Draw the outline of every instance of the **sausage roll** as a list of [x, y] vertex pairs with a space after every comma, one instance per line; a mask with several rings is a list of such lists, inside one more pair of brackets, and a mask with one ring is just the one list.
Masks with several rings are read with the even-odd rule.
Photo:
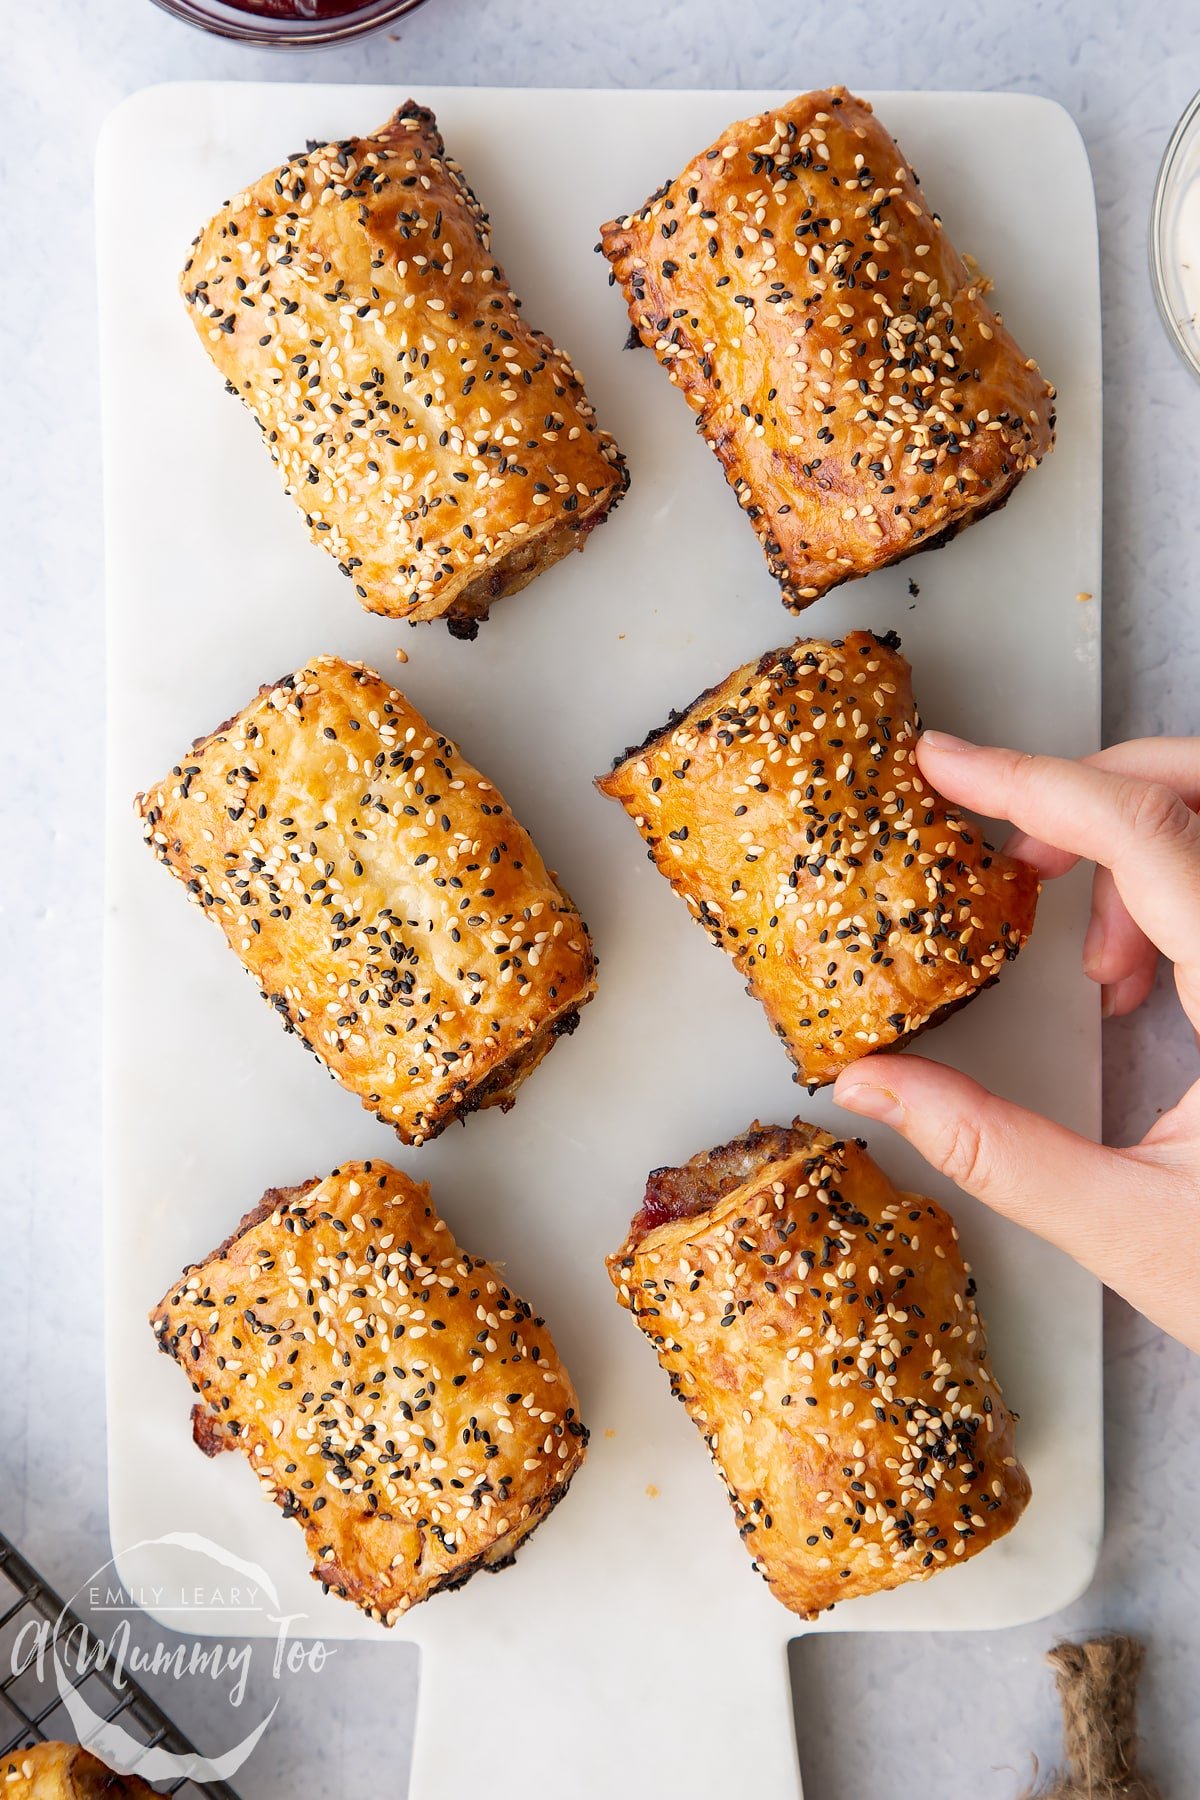
[[155, 1790], [135, 1776], [120, 1776], [79, 1745], [60, 1742], [50, 1742], [8, 1752], [0, 1758], [0, 1795], [5, 1800], [156, 1800]]
[[826, 590], [947, 538], [1005, 501], [1021, 477], [1051, 450], [1054, 432], [1054, 392], [984, 299], [987, 286], [954, 249], [900, 150], [866, 103], [839, 89], [802, 95], [783, 108], [735, 124], [637, 212], [602, 227], [601, 246], [624, 293], [634, 329], [684, 394], [754, 528], [788, 607], [798, 612]]
[[194, 1441], [209, 1456], [231, 1448], [243, 1451], [267, 1492], [304, 1530], [316, 1580], [386, 1625], [437, 1591], [459, 1586], [478, 1570], [503, 1568], [565, 1492], [586, 1451], [577, 1395], [541, 1319], [507, 1288], [495, 1267], [464, 1252], [434, 1208], [426, 1187], [381, 1162], [362, 1162], [293, 1188], [269, 1191], [226, 1243], [183, 1276], [151, 1316], [160, 1348], [179, 1362], [200, 1399], [193, 1411]]
[[420, 1144], [477, 1107], [512, 1105], [517, 1088], [561, 1035], [571, 1032], [594, 989], [594, 958], [586, 927], [497, 790], [381, 676], [335, 657], [323, 657], [261, 692], [240, 714], [196, 745], [137, 805], [148, 845], [221, 929], [280, 1017], [365, 1105], [409, 1143]]
[[1024, 944], [1032, 926], [1039, 884], [1034, 869], [990, 850], [977, 831], [923, 783], [913, 752], [919, 732], [908, 667], [895, 636], [855, 632], [842, 641], [804, 640], [740, 668], [622, 758], [596, 785], [623, 804], [648, 844], [650, 857], [717, 944], [733, 957], [810, 1089], [830, 1083], [845, 1066], [872, 1051], [897, 1047], [988, 987]]
[[741, 1535], [774, 1594], [788, 1608], [808, 1618], [840, 1600], [922, 1579], [975, 1554], [1013, 1528], [1029, 1500], [1030, 1484], [1014, 1450], [1013, 1423], [992, 1373], [971, 1279], [950, 1217], [930, 1199], [898, 1191], [862, 1147], [796, 1121], [791, 1129], [755, 1126], [741, 1139], [649, 1177], [643, 1207], [608, 1266], [620, 1300], [650, 1340], [675, 1392], [701, 1430], [731, 1499]]
[[445, 147], [432, 113], [410, 101], [374, 136], [321, 145], [294, 156], [223, 207], [196, 239], [180, 281], [194, 324], [214, 363], [256, 418], [268, 448], [315, 541], [333, 556], [368, 610], [413, 622], [444, 617], [457, 635], [473, 636], [493, 599], [521, 588], [572, 549], [608, 514], [628, 483], [624, 462], [613, 440], [599, 428], [577, 371], [547, 336], [529, 325], [491, 252], [488, 218]]

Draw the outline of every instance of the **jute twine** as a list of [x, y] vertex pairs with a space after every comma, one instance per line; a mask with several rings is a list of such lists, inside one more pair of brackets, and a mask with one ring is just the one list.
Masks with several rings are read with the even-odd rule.
[[1024, 1800], [1164, 1800], [1156, 1783], [1137, 1769], [1137, 1685], [1145, 1654], [1144, 1646], [1132, 1638], [1114, 1635], [1078, 1643], [1062, 1643], [1046, 1657], [1055, 1672], [1064, 1721], [1064, 1746], [1068, 1767], [1047, 1785], [1027, 1794]]

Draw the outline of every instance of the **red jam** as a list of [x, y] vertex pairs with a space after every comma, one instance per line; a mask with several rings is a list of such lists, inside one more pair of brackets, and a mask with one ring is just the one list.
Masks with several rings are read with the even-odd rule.
[[235, 10], [263, 17], [302, 22], [317, 22], [346, 16], [366, 9], [375, 0], [225, 0]]
[[661, 1225], [704, 1212], [720, 1194], [705, 1187], [694, 1171], [686, 1167], [678, 1169], [667, 1167], [652, 1171], [647, 1181], [642, 1208], [631, 1223], [631, 1232], [636, 1240]]

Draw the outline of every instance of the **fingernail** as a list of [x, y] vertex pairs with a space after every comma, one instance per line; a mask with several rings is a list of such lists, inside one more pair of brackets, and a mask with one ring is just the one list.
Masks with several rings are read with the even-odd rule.
[[[1085, 937], [1082, 950], [1082, 964], [1085, 974], [1094, 975], [1102, 963], [1106, 932], [1103, 920], [1098, 916], [1091, 919]], [[1107, 1002], [1108, 989], [1104, 994]]]
[[844, 1088], [839, 1085], [835, 1092], [835, 1098], [842, 1107], [868, 1117], [891, 1124], [897, 1124], [904, 1118], [904, 1108], [895, 1093], [883, 1086], [864, 1082], [860, 1082]]
[[923, 732], [920, 741], [921, 745], [935, 750], [959, 752], [977, 747], [969, 741], [953, 735], [938, 731], [927, 730]]
[[1101, 1006], [1101, 1012], [1102, 1020], [1106, 1020], [1114, 1016], [1116, 1007], [1117, 995], [1117, 988], [1116, 983], [1102, 987]]

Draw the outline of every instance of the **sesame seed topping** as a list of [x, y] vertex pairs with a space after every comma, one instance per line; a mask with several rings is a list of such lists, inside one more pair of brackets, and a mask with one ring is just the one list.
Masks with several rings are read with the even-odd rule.
[[841, 640], [804, 640], [744, 666], [625, 756], [597, 786], [623, 804], [649, 846], [651, 858], [717, 945], [731, 955], [797, 1066], [797, 1080], [818, 1087], [862, 1055], [910, 1038], [974, 997], [1018, 954], [1032, 927], [1039, 885], [1034, 869], [991, 851], [978, 830], [924, 783], [914, 756], [919, 729], [908, 666], [895, 637], [856, 632]]
[[549, 338], [529, 325], [491, 252], [488, 218], [444, 145], [431, 112], [409, 101], [375, 136], [310, 146], [228, 203], [196, 238], [180, 284], [204, 347], [257, 422], [288, 494], [297, 502], [313, 540], [335, 559], [367, 610], [416, 621], [446, 616], [455, 635], [472, 636], [494, 597], [517, 589], [573, 548], [610, 512], [628, 484], [627, 470], [615, 442], [599, 428], [577, 370]]
[[594, 990], [595, 962], [585, 924], [492, 784], [396, 690], [370, 669], [325, 656], [263, 689], [249, 707], [198, 745], [136, 803], [147, 844], [229, 941], [279, 1017], [362, 1103], [409, 1143], [420, 1144], [478, 1107], [511, 1105], [517, 1088], [561, 1036], [569, 1034]]
[[426, 1189], [384, 1163], [365, 1161], [290, 1190], [271, 1190], [228, 1242], [184, 1276], [151, 1317], [160, 1348], [180, 1363], [200, 1399], [193, 1413], [197, 1443], [209, 1453], [241, 1448], [272, 1498], [305, 1530], [317, 1580], [387, 1625], [438, 1589], [459, 1585], [478, 1569], [501, 1567], [560, 1498], [584, 1455], [588, 1434], [579, 1419], [577, 1396], [541, 1319], [505, 1285], [494, 1267], [463, 1252], [435, 1210]]
[[603, 226], [600, 245], [625, 296], [633, 328], [684, 394], [752, 524], [789, 608], [800, 610], [828, 588], [940, 541], [997, 506], [1053, 446], [1053, 391], [986, 303], [987, 284], [954, 249], [900, 151], [866, 103], [836, 89], [800, 96], [777, 112], [742, 121], [631, 215]]
[[949, 1216], [931, 1200], [898, 1191], [857, 1142], [843, 1142], [797, 1120], [790, 1129], [754, 1125], [742, 1139], [650, 1176], [643, 1207], [608, 1266], [619, 1299], [651, 1342], [673, 1388], [704, 1436], [755, 1564], [783, 1604], [808, 1617], [844, 1598], [924, 1578], [955, 1558], [969, 1557], [1012, 1528], [1029, 1498], [1029, 1483], [1013, 1451], [1013, 1425], [990, 1366], [973, 1284]]

